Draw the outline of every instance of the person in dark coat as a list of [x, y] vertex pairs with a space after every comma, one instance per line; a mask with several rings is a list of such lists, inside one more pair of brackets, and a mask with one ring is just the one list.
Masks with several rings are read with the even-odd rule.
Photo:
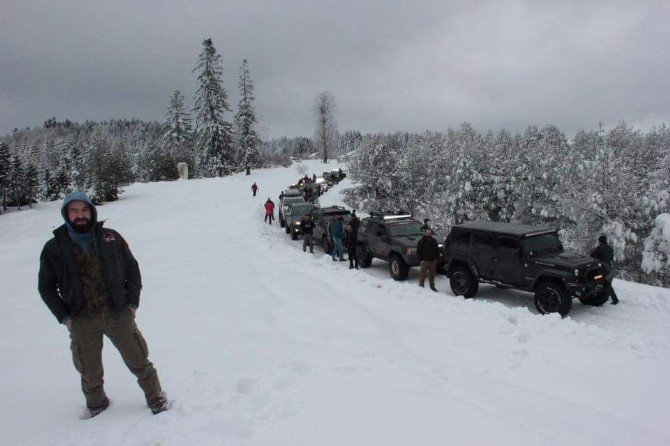
[[274, 210], [275, 206], [273, 201], [268, 197], [268, 198], [264, 206], [265, 210], [265, 217], [264, 221], [268, 222], [269, 221], [270, 226], [274, 217]]
[[428, 226], [424, 230], [424, 236], [419, 240], [417, 248], [417, 256], [420, 261], [420, 281], [419, 286], [424, 287], [426, 275], [428, 275], [430, 288], [431, 290], [436, 292], [435, 283], [436, 268], [440, 253], [437, 241], [432, 236], [432, 231]]
[[599, 242], [598, 246], [591, 252], [591, 257], [601, 261], [607, 268], [606, 280], [607, 290], [610, 294], [611, 302], [614, 305], [618, 304], [619, 300], [613, 287], [612, 283], [614, 276], [614, 269], [613, 265], [614, 259], [614, 249], [608, 244], [606, 235], [601, 235], [598, 240]]
[[332, 253], [332, 260], [336, 262], [336, 257], [338, 257], [340, 261], [344, 261], [343, 253], [343, 244], [342, 240], [344, 233], [344, 229], [341, 216], [335, 216], [328, 225], [328, 235], [333, 239], [334, 247]]
[[254, 198], [256, 196], [258, 189], [258, 187], [255, 181], [251, 187], [253, 194]]
[[359, 269], [358, 260], [356, 254], [356, 250], [358, 234], [358, 229], [360, 225], [360, 221], [356, 215], [355, 210], [352, 210], [351, 218], [346, 228], [347, 248], [348, 257], [350, 265], [348, 269]]
[[156, 369], [148, 359], [147, 343], [135, 323], [135, 314], [139, 306], [140, 291], [142, 286], [139, 267], [126, 242], [118, 232], [104, 227], [102, 222], [98, 222], [96, 208], [83, 192], [74, 192], [65, 197], [61, 211], [65, 223], [54, 231], [54, 237], [45, 244], [41, 254], [38, 281], [38, 290], [43, 300], [59, 322], [67, 327], [71, 341], [71, 348], [74, 364], [81, 377], [81, 386], [88, 410], [87, 417], [96, 416], [110, 405], [103, 387], [103, 368], [102, 359], [103, 335], [107, 336], [120, 353], [125, 363], [133, 374], [144, 393], [147, 404], [154, 414], [167, 410], [170, 404], [161, 388]]
[[301, 220], [301, 229], [303, 233], [303, 250], [305, 253], [308, 245], [310, 250], [309, 252], [313, 254], [313, 232], [314, 224], [309, 214], [305, 214]]

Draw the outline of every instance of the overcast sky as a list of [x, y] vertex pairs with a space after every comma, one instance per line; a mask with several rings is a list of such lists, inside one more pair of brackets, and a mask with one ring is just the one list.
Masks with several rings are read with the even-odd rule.
[[0, 135], [19, 127], [40, 125], [48, 116], [71, 120], [126, 118], [163, 121], [172, 90], [180, 88], [191, 105], [196, 76], [191, 73], [204, 38], [211, 37], [223, 58], [225, 83], [234, 111], [237, 104], [237, 79], [242, 58], [247, 58], [256, 90], [256, 108], [263, 137], [313, 135], [312, 108], [315, 95], [329, 89], [336, 97], [339, 130], [358, 129], [364, 132], [442, 130], [468, 121], [480, 130], [522, 130], [529, 125], [553, 124], [569, 133], [581, 128], [596, 128], [600, 120], [608, 127], [623, 119], [643, 129], [670, 121], [670, 1], [460, 1], [438, 0], [385, 1], [346, 0], [326, 1], [246, 0], [132, 1], [128, 0], [0, 0]]

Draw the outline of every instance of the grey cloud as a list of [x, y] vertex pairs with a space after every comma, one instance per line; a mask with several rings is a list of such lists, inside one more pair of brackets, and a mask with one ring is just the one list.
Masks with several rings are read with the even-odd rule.
[[256, 86], [257, 108], [264, 136], [312, 135], [312, 100], [321, 90], [331, 90], [337, 99], [340, 129], [355, 128], [365, 131], [444, 129], [468, 121], [481, 130], [505, 128], [518, 131], [530, 124], [552, 123], [568, 132], [602, 122], [612, 126], [622, 119], [642, 127], [670, 121], [670, 82], [667, 76], [670, 47], [670, 11], [664, 2], [533, 2], [365, 1], [343, 0], [337, 2], [248, 0], [244, 1], [129, 1], [102, 2], [5, 0], [0, 25], [0, 134], [17, 127], [38, 125], [49, 116], [79, 120], [124, 117], [163, 120], [171, 90], [178, 88], [189, 98], [196, 86], [192, 70], [203, 37], [211, 36], [223, 57], [225, 80], [233, 109], [237, 99], [237, 73], [242, 58], [247, 57]]

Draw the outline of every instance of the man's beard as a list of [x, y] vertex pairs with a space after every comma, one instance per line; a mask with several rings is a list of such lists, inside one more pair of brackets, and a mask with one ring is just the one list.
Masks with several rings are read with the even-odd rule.
[[89, 219], [83, 218], [79, 218], [72, 222], [72, 226], [75, 231], [79, 233], [89, 233], [92, 227], [91, 220]]

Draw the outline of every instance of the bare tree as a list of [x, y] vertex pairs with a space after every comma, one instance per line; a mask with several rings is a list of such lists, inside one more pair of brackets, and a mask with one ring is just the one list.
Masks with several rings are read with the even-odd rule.
[[327, 163], [329, 151], [335, 148], [337, 140], [337, 126], [335, 120], [335, 113], [336, 105], [334, 95], [328, 91], [323, 91], [315, 98], [314, 110], [317, 126], [315, 136], [315, 147], [322, 149], [324, 163]]

